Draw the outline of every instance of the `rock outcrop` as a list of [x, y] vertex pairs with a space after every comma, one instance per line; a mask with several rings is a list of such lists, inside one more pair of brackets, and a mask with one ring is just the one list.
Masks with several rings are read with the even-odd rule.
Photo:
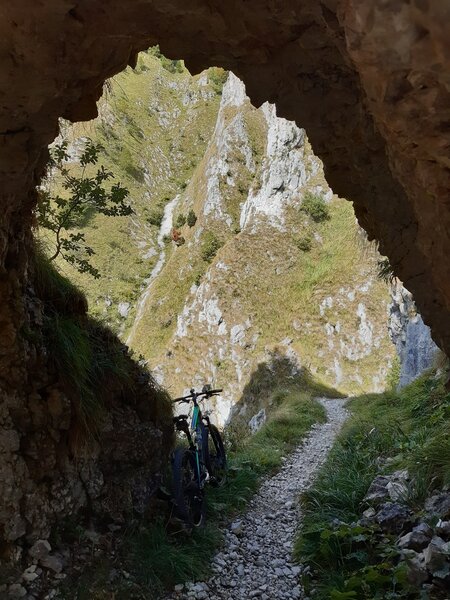
[[[319, 379], [331, 386], [337, 386], [349, 393], [359, 390], [376, 391], [382, 389], [393, 352], [386, 330], [388, 287], [377, 279], [377, 253], [361, 233], [349, 205], [335, 196], [325, 181], [321, 162], [312, 152], [304, 130], [292, 122], [276, 116], [275, 106], [265, 103], [259, 110], [251, 105], [243, 83], [232, 72], [224, 84], [215, 126], [204, 154], [177, 199], [173, 222], [192, 211], [198, 216], [194, 226], [182, 225], [178, 231], [186, 243], [180, 247], [173, 242], [164, 249], [165, 261], [156, 277], [152, 275], [139, 303], [138, 320], [133, 326], [127, 342], [137, 353], [146, 356], [159, 381], [178, 396], [192, 385], [200, 387], [206, 382], [225, 389], [222, 397], [212, 400], [210, 406], [219, 422], [224, 423], [260, 363], [271, 365], [273, 352], [289, 358], [295, 370], [305, 366]], [[329, 218], [317, 223], [302, 207], [307, 195], [321, 198]], [[239, 405], [237, 409], [257, 412], [261, 407]]]
[[411, 295], [398, 280], [394, 280], [391, 286], [392, 301], [389, 308], [389, 333], [396, 348], [400, 363], [399, 388], [403, 387], [412, 381], [426, 370], [432, 367], [439, 350], [432, 338], [430, 328], [425, 325], [413, 299]]
[[[47, 387], [45, 356], [37, 343], [25, 336], [34, 317], [39, 328], [39, 299], [30, 291], [30, 272], [32, 210], [36, 202], [35, 186], [43, 175], [48, 156], [47, 146], [57, 136], [59, 116], [78, 122], [94, 118], [105, 79], [134, 62], [138, 51], [159, 42], [166, 56], [185, 58], [192, 71], [215, 63], [233, 70], [246, 83], [248, 94], [257, 105], [267, 101], [277, 104], [278, 114], [306, 128], [315, 152], [324, 162], [328, 182], [336, 193], [353, 201], [360, 224], [381, 243], [381, 251], [389, 257], [397, 275], [411, 292], [441, 348], [450, 351], [450, 236], [450, 213], [447, 199], [450, 186], [448, 127], [450, 40], [448, 33], [448, 3], [393, 0], [389, 3], [361, 0], [260, 2], [256, 11], [253, 3], [196, 2], [188, 6], [178, 0], [162, 5], [154, 0], [111, 1], [107, 6], [98, 0], [65, 1], [49, 0], [37, 4], [29, 1], [3, 4], [0, 25], [1, 86], [0, 97], [0, 326], [0, 365], [2, 464], [9, 470], [1, 481], [28, 476], [20, 452], [29, 427], [42, 431], [40, 406], [46, 400], [41, 391]], [[25, 534], [26, 523], [10, 521], [10, 507], [1, 516], [2, 526], [9, 528], [8, 540]], [[13, 484], [2, 493], [2, 508], [20, 502]], [[34, 522], [33, 483], [28, 495], [30, 522]], [[45, 430], [39, 448], [53, 438]], [[52, 451], [47, 470], [58, 453]]]
[[124, 522], [134, 511], [143, 512], [160, 483], [160, 476], [173, 440], [170, 405], [167, 394], [157, 386], [147, 371], [129, 357], [126, 348], [112, 332], [93, 321], [86, 314], [87, 304], [82, 294], [48, 266], [43, 269], [35, 260], [30, 273], [29, 299], [35, 308], [22, 333], [22, 342], [27, 357], [28, 377], [23, 381], [22, 396], [17, 392], [7, 403], [3, 397], [0, 438], [0, 538], [2, 553], [0, 559], [19, 560], [26, 557], [27, 548], [39, 539], [47, 539], [57, 519], [75, 517], [82, 509], [91, 520], [97, 517], [111, 521]]

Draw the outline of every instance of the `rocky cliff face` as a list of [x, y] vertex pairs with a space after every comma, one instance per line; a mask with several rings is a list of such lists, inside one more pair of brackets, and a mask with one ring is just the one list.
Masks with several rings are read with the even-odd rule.
[[389, 307], [389, 330], [390, 336], [396, 348], [400, 363], [399, 388], [403, 387], [415, 379], [425, 371], [433, 366], [436, 356], [439, 351], [431, 336], [430, 328], [425, 325], [410, 292], [408, 292], [398, 280], [394, 280], [391, 287], [392, 302]]
[[[142, 296], [138, 316], [127, 342], [134, 350], [146, 356], [159, 381], [178, 395], [187, 388], [208, 382], [225, 387], [224, 395], [211, 406], [219, 422], [224, 423], [258, 363], [269, 362], [274, 351], [290, 358], [294, 365], [308, 367], [320, 380], [345, 390], [377, 390], [383, 387], [392, 352], [386, 331], [387, 288], [376, 279], [376, 253], [367, 243], [359, 230], [349, 206], [334, 196], [324, 179], [321, 163], [312, 153], [304, 131], [291, 122], [278, 117], [274, 106], [266, 103], [259, 110], [252, 107], [241, 81], [231, 73], [224, 86], [215, 126], [209, 143], [185, 190], [174, 199], [173, 222], [193, 209], [198, 219], [194, 226], [183, 225], [179, 230], [186, 242], [182, 247], [172, 243], [161, 252], [163, 262]], [[303, 199], [308, 193], [323, 198], [331, 216], [329, 221], [317, 224], [302, 208]], [[217, 243], [211, 256], [204, 253], [213, 241]]]
[[[213, 382], [227, 389], [213, 408], [223, 424], [259, 363], [270, 362], [274, 352], [291, 358], [294, 366], [309, 368], [319, 380], [348, 392], [382, 389], [393, 352], [386, 330], [388, 288], [376, 279], [376, 255], [356, 223], [351, 207], [335, 196], [325, 181], [320, 160], [313, 154], [304, 130], [277, 115], [275, 107], [267, 103], [258, 110], [251, 105], [243, 83], [234, 75], [209, 70], [194, 78], [183, 68], [171, 74], [151, 52], [140, 55], [136, 71], [129, 70], [111, 83], [109, 95], [102, 103], [99, 118], [89, 127], [89, 134], [105, 144], [107, 165], [130, 189], [134, 216], [111, 221], [98, 216], [84, 225], [83, 232], [97, 254], [91, 259], [102, 275], [97, 282], [62, 263], [61, 267], [87, 291], [91, 311], [116, 329], [136, 353], [145, 356], [158, 379], [177, 396], [190, 386]], [[331, 219], [317, 222], [302, 207], [304, 196], [321, 197]], [[74, 163], [85, 128], [74, 127], [65, 132], [70, 137]], [[174, 229], [185, 243], [170, 241]], [[184, 222], [191, 211], [195, 222]]]
[[30, 273], [29, 301], [35, 309], [22, 332], [24, 348], [29, 358], [28, 366], [33, 377], [23, 383], [29, 395], [24, 399], [19, 396], [3, 406], [0, 436], [0, 526], [1, 560], [25, 561], [30, 546], [39, 539], [47, 539], [58, 519], [69, 518], [83, 510], [90, 519], [99, 518], [122, 522], [136, 510], [143, 512], [159, 483], [162, 469], [172, 443], [171, 410], [167, 395], [154, 383], [148, 373], [128, 356], [125, 347], [113, 333], [86, 315], [87, 304], [83, 294], [37, 256]]

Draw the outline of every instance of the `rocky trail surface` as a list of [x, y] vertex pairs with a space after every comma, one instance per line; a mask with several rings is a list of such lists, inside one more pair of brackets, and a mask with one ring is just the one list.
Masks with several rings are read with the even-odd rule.
[[214, 575], [206, 582], [189, 583], [184, 586], [176, 586], [174, 593], [169, 596], [170, 600], [181, 599], [235, 600], [253, 598], [264, 600], [289, 600], [306, 599], [300, 583], [302, 567], [293, 563], [291, 558], [296, 528], [301, 519], [301, 507], [298, 503], [298, 498], [311, 484], [319, 468], [324, 462], [347, 416], [344, 400], [319, 399], [327, 413], [327, 422], [313, 427], [303, 443], [286, 459], [280, 472], [264, 481], [260, 489], [249, 504], [249, 508], [239, 521], [235, 521], [224, 531], [225, 539], [224, 547], [212, 560]]

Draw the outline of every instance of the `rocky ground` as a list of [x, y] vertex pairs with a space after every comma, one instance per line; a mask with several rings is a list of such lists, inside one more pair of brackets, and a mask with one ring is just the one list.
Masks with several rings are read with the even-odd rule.
[[214, 574], [208, 581], [177, 586], [167, 600], [198, 599], [210, 600], [259, 598], [263, 600], [288, 600], [305, 599], [300, 583], [302, 566], [295, 565], [291, 558], [295, 531], [301, 518], [301, 506], [298, 502], [298, 496], [309, 487], [318, 469], [323, 463], [347, 415], [345, 400], [323, 400], [322, 403], [327, 411], [328, 421], [321, 425], [315, 425], [302, 445], [286, 459], [280, 472], [265, 481], [251, 502], [247, 513], [239, 520], [232, 523], [225, 531], [225, 544], [221, 551], [214, 556], [212, 566]]

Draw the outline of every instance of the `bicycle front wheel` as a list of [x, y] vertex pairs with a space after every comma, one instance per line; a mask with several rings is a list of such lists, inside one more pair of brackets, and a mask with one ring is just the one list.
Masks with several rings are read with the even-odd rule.
[[205, 521], [205, 511], [204, 492], [199, 486], [197, 478], [196, 456], [193, 451], [185, 448], [179, 447], [174, 452], [172, 467], [173, 477], [173, 496], [175, 504], [175, 515], [190, 527], [200, 527], [204, 525]]
[[225, 450], [222, 438], [218, 429], [212, 424], [208, 424], [208, 441], [207, 450], [208, 454], [207, 465], [209, 473], [211, 477], [211, 481], [215, 486], [220, 487], [226, 483], [227, 477], [227, 462]]

